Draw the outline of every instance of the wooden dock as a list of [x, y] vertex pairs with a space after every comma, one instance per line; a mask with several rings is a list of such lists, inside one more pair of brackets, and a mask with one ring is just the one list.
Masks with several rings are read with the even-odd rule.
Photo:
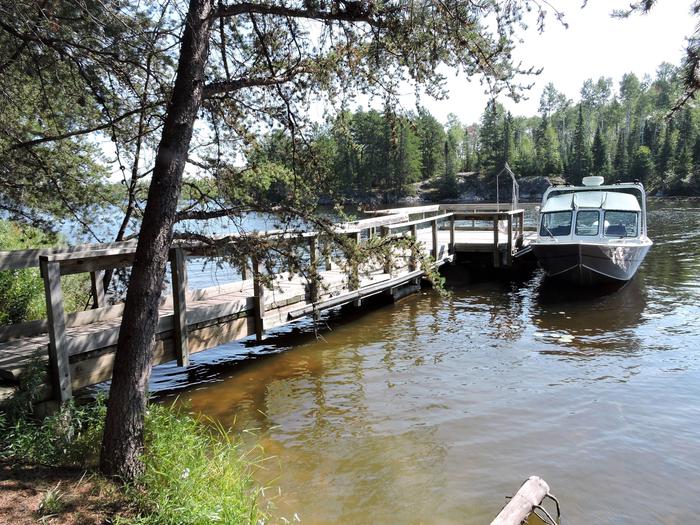
[[[188, 366], [189, 355], [255, 334], [259, 341], [266, 331], [337, 306], [360, 303], [366, 297], [383, 293], [397, 299], [420, 289], [420, 279], [426, 275], [426, 256], [430, 256], [430, 265], [437, 267], [481, 253], [489, 254], [494, 267], [509, 266], [527, 250], [531, 234], [524, 230], [524, 210], [494, 210], [492, 205], [436, 205], [423, 207], [383, 210], [371, 218], [337, 225], [336, 233], [361, 244], [378, 235], [386, 238], [413, 237], [423, 253], [398, 247], [384, 262], [353, 266], [344, 261], [323, 256], [319, 248], [320, 235], [315, 232], [256, 232], [269, 240], [292, 238], [306, 250], [310, 272], [318, 277], [312, 281], [306, 276], [283, 273], [267, 276], [259, 263], [249, 260], [241, 269], [242, 281], [192, 291], [187, 285], [187, 258], [212, 257], [211, 247], [202, 243], [177, 244], [170, 250], [171, 294], [161, 299], [154, 364], [175, 360], [182, 366]], [[50, 383], [46, 386], [43, 398], [65, 401], [77, 390], [110, 379], [124, 304], [107, 305], [101, 285], [101, 272], [131, 266], [136, 246], [134, 242], [84, 246], [0, 252], [0, 271], [39, 266], [44, 282], [48, 319], [0, 327], [0, 401], [12, 395], [28, 362], [38, 358], [48, 363]], [[64, 311], [60, 276], [77, 273], [90, 273], [95, 300], [94, 309], [67, 315]]]

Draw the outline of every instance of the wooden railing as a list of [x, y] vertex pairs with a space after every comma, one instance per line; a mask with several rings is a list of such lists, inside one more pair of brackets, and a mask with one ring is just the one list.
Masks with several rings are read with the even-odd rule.
[[478, 221], [490, 223], [493, 234], [493, 263], [496, 268], [501, 267], [501, 253], [499, 239], [500, 227], [504, 222], [506, 236], [505, 265], [509, 267], [512, 263], [513, 252], [522, 245], [524, 236], [524, 210], [520, 209], [518, 210], [495, 212], [491, 211], [457, 212], [452, 213], [456, 220], [472, 221], [472, 229], [477, 227], [473, 224]]

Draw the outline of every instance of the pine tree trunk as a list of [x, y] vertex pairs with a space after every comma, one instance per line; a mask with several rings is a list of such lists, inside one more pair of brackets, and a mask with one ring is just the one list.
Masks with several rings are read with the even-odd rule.
[[140, 456], [143, 446], [147, 389], [151, 371], [159, 302], [182, 182], [182, 178], [195, 120], [201, 104], [210, 31], [213, 18], [214, 0], [190, 0], [186, 23], [182, 41], [176, 80], [169, 105], [157, 154], [128, 289], [116, 354], [101, 453], [101, 469], [104, 474], [119, 477], [127, 481], [134, 480], [141, 471]]

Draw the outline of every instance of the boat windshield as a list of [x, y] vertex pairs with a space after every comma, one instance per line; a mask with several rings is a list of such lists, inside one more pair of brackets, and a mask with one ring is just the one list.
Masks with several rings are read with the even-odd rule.
[[610, 237], [635, 237], [639, 234], [637, 232], [638, 214], [639, 213], [630, 211], [613, 211], [609, 210], [605, 212], [605, 236]]
[[578, 211], [576, 218], [576, 226], [575, 231], [577, 236], [597, 236], [599, 233], [599, 210], [588, 210], [586, 211]]
[[565, 236], [570, 235], [572, 222], [572, 211], [559, 211], [553, 212], [543, 213], [540, 231], [540, 236]]

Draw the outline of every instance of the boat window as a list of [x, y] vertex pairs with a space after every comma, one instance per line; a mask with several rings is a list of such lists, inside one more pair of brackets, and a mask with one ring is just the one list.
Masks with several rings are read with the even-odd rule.
[[637, 237], [637, 227], [638, 213], [629, 211], [605, 211], [605, 236], [612, 237]]
[[576, 218], [576, 227], [575, 231], [577, 236], [597, 236], [599, 232], [599, 212], [596, 210], [590, 210], [586, 211], [578, 211]]
[[540, 236], [563, 236], [570, 235], [571, 231], [572, 215], [572, 211], [562, 211], [558, 212], [543, 213], [540, 231]]

